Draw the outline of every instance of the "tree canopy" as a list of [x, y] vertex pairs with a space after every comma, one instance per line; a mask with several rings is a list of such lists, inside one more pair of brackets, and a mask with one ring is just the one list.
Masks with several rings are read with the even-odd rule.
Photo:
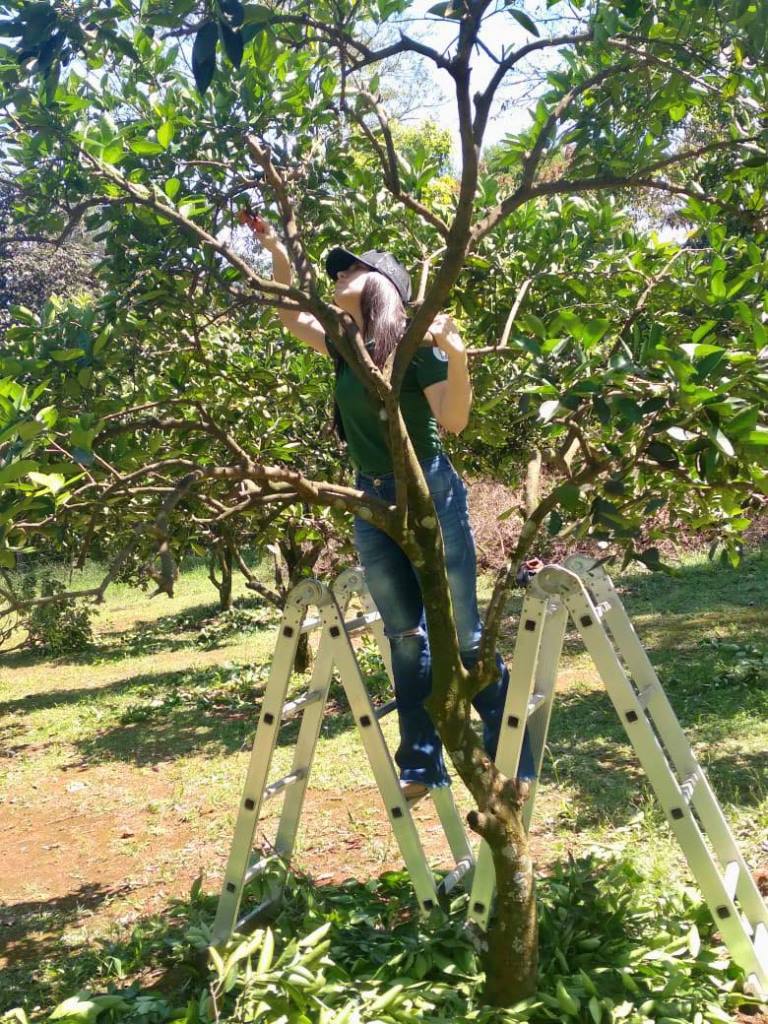
[[[1, 565], [11, 570], [17, 552], [47, 539], [117, 552], [111, 575], [142, 548], [159, 558], [154, 572], [162, 590], [173, 586], [173, 548], [185, 531], [212, 530], [273, 506], [302, 504], [366, 516], [399, 541], [419, 570], [435, 650], [433, 711], [452, 758], [483, 813], [474, 824], [494, 847], [497, 874], [514, 871], [501, 852], [520, 833], [519, 802], [478, 748], [467, 722], [468, 700], [493, 670], [492, 653], [517, 564], [544, 524], [552, 535], [616, 537], [631, 556], [657, 567], [658, 553], [635, 544], [646, 518], [663, 507], [670, 523], [717, 529], [727, 557], [738, 560], [740, 536], [768, 492], [766, 221], [766, 49], [768, 8], [744, 0], [580, 3], [537, 17], [502, 2], [451, 0], [432, 7], [430, 18], [455, 30], [442, 50], [406, 31], [407, 1], [254, 4], [231, 0], [57, 3], [6, 1], [0, 75], [5, 116], [4, 149], [15, 214], [28, 231], [56, 239], [79, 223], [100, 242], [99, 295], [91, 302], [17, 311], [0, 365]], [[555, 485], [525, 517], [518, 546], [499, 578], [487, 613], [481, 664], [470, 674], [461, 666], [433, 509], [399, 412], [398, 393], [406, 366], [439, 310], [450, 308], [466, 336], [476, 389], [476, 414], [456, 459], [509, 477], [537, 447], [555, 470]], [[274, 320], [275, 306], [312, 311], [374, 396], [388, 422], [398, 490], [395, 506], [368, 500], [345, 482], [334, 440], [323, 429], [331, 369], [282, 335]], [[352, 322], [331, 305], [319, 267], [330, 245], [391, 249], [414, 273], [418, 293], [409, 328], [390, 365], [376, 371]], [[390, 118], [382, 79], [392, 58], [420, 61], [451, 82], [461, 145], [455, 174], [435, 133], [405, 129]], [[294, 285], [279, 285], [232, 241], [230, 227], [247, 203], [277, 226], [292, 258]], [[485, 132], [510, 74], [540, 76], [527, 127], [510, 133], [482, 160]], [[635, 193], [670, 196], [688, 236], [678, 243], [639, 228], [629, 208]], [[531, 961], [504, 964], [508, 986], [530, 986]], [[482, 81], [472, 71], [476, 52], [490, 54], [493, 71]], [[532, 949], [531, 917], [516, 917]], [[521, 36], [506, 43], [512, 23]]]

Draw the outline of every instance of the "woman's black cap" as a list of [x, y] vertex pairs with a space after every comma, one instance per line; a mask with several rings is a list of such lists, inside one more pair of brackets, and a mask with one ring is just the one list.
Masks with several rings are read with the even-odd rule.
[[328, 275], [335, 281], [339, 273], [347, 269], [354, 263], [358, 262], [388, 278], [395, 287], [404, 303], [410, 302], [411, 294], [411, 284], [410, 277], [406, 269], [391, 253], [379, 250], [372, 250], [365, 252], [360, 256], [340, 247], [331, 250], [326, 258], [325, 264]]

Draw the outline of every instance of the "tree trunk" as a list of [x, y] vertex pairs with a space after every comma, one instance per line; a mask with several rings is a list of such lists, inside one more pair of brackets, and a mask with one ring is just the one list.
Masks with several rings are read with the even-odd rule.
[[[287, 591], [307, 576], [305, 570], [313, 568], [323, 545], [315, 545], [295, 541], [295, 529], [289, 523], [278, 545], [284, 566], [284, 585]], [[293, 668], [297, 672], [304, 673], [312, 669], [313, 653], [309, 643], [309, 636], [305, 633], [300, 635]]]
[[301, 633], [299, 639], [294, 664], [294, 671], [301, 673], [305, 673], [311, 669], [313, 653], [309, 643], [309, 633]]
[[232, 608], [233, 596], [233, 557], [230, 545], [226, 544], [221, 552], [220, 561], [222, 573], [220, 589], [219, 588], [220, 602], [220, 610], [227, 611]]
[[409, 480], [409, 528], [403, 544], [419, 575], [432, 651], [432, 695], [427, 705], [452, 763], [479, 808], [468, 815], [468, 824], [490, 845], [496, 876], [495, 914], [490, 923], [485, 951], [486, 988], [483, 996], [491, 1005], [508, 1006], [535, 994], [538, 978], [538, 933], [533, 868], [521, 812], [527, 785], [501, 775], [481, 747], [470, 723], [470, 699], [477, 688], [475, 679], [461, 664], [440, 533], [427, 491]]
[[[232, 606], [233, 575], [233, 553], [231, 547], [220, 541], [211, 552], [209, 567], [209, 578], [218, 591], [219, 599], [219, 611], [225, 611], [230, 610]], [[217, 568], [221, 570], [221, 579], [217, 578], [216, 572]]]
[[496, 881], [496, 901], [494, 914], [490, 922], [484, 958], [486, 977], [482, 998], [491, 1006], [509, 1006], [534, 994], [537, 987], [538, 959], [538, 932], [533, 865], [529, 852], [528, 837], [522, 822], [522, 807], [508, 804], [495, 808], [495, 821], [492, 829], [480, 828], [481, 815], [468, 815], [469, 825], [482, 833], [492, 849]]
[[529, 460], [526, 467], [525, 496], [526, 516], [530, 517], [538, 506], [541, 498], [541, 480], [542, 454], [540, 449], [536, 449], [533, 455]]

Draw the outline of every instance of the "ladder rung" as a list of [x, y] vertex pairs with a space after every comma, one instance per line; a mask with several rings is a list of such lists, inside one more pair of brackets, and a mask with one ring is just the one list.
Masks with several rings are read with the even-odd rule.
[[297, 769], [266, 787], [264, 791], [264, 799], [267, 800], [273, 797], [289, 786], [299, 781], [305, 777], [306, 773], [306, 769]]
[[740, 871], [740, 867], [738, 861], [731, 861], [726, 864], [724, 872], [724, 885], [729, 898], [733, 900], [737, 889]]
[[244, 886], [250, 883], [256, 876], [264, 871], [268, 864], [274, 863], [274, 859], [267, 858], [263, 858], [250, 865], [245, 874], [243, 884]]
[[397, 709], [397, 699], [393, 699], [375, 710], [375, 717], [379, 721]]
[[[345, 631], [349, 634], [368, 627], [372, 623], [378, 620], [380, 617], [378, 612], [370, 612], [359, 615], [352, 619], [346, 621], [344, 624]], [[302, 633], [311, 631], [322, 625], [322, 618], [315, 617], [304, 622], [300, 630]]]
[[345, 621], [344, 626], [346, 632], [349, 636], [358, 631], [365, 629], [380, 618], [378, 612], [369, 612], [358, 616], [353, 619]]
[[659, 691], [659, 687], [656, 683], [652, 683], [637, 693], [637, 697], [638, 701], [643, 709], [647, 708], [650, 701]]
[[320, 690], [312, 690], [298, 698], [286, 703], [283, 708], [282, 719], [284, 721], [307, 706], [316, 702], [321, 698], [322, 694]]
[[680, 786], [683, 798], [688, 805], [693, 796], [696, 787], [702, 778], [700, 768], [698, 767], [687, 776]]
[[541, 693], [533, 693], [529, 701], [527, 714], [529, 718], [546, 700], [546, 695]]
[[250, 910], [244, 915], [238, 919], [234, 930], [238, 932], [242, 932], [246, 925], [252, 920], [264, 912], [268, 908], [280, 901], [280, 894], [276, 894], [266, 899]]
[[452, 890], [474, 867], [474, 858], [467, 857], [460, 860], [455, 869], [447, 874], [440, 882], [437, 887], [438, 893], [441, 896], [449, 894]]

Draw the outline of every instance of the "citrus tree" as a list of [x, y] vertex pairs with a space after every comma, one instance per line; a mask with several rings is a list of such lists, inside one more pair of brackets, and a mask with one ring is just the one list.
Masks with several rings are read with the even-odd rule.
[[[497, 913], [488, 934], [486, 998], [504, 1005], [535, 989], [537, 936], [532, 864], [521, 816], [521, 790], [486, 758], [470, 725], [470, 700], [495, 674], [495, 643], [518, 563], [540, 532], [617, 537], [631, 556], [657, 566], [658, 553], [635, 546], [644, 520], [664, 506], [669, 522], [716, 528], [729, 558], [738, 559], [739, 537], [766, 493], [766, 236], [765, 7], [732, 0], [714, 7], [707, 1], [574, 3], [568, 17], [535, 21], [521, 8], [479, 0], [449, 0], [432, 8], [431, 17], [453, 28], [451, 45], [440, 50], [396, 27], [408, 0], [263, 5], [230, 0], [172, 0], [135, 7], [126, 0], [67, 4], [7, 2], [1, 70], [7, 123], [6, 151], [20, 185], [17, 206], [31, 230], [56, 234], [78, 217], [104, 241], [101, 273], [109, 291], [94, 318], [54, 331], [49, 348], [4, 362], [1, 446], [3, 564], [10, 570], [17, 549], [71, 516], [97, 522], [116, 491], [133, 489], [131, 535], [112, 564], [111, 575], [144, 542], [152, 544], [160, 587], [171, 590], [174, 574], [172, 518], [203, 508], [210, 531], [277, 503], [298, 504], [366, 517], [398, 542], [419, 571], [433, 656], [432, 714], [454, 765], [477, 805], [468, 822], [491, 846], [497, 878]], [[557, 471], [556, 485], [525, 515], [518, 545], [498, 578], [486, 613], [481, 660], [470, 672], [461, 663], [434, 507], [400, 415], [398, 397], [405, 369], [436, 314], [448, 305], [463, 326], [478, 392], [473, 451], [510, 470], [509, 448], [523, 438], [541, 448]], [[297, 353], [268, 326], [276, 308], [311, 311], [369, 390], [388, 424], [398, 495], [391, 506], [363, 495], [318, 465], [312, 404], [302, 399], [301, 437], [289, 449], [253, 406], [282, 407], [310, 353]], [[393, 248], [416, 272], [418, 296], [410, 326], [392, 361], [381, 372], [370, 362], [355, 324], [330, 303], [316, 268], [330, 244]], [[460, 135], [459, 167], [452, 182], [429, 144], [404, 150], [388, 115], [378, 70], [404, 54], [435, 68], [453, 87]], [[292, 285], [276, 284], [221, 233], [253, 196], [285, 240], [295, 274]], [[504, 82], [547, 57], [556, 57], [536, 98], [529, 128], [507, 135], [484, 166], [482, 143]], [[636, 192], [669, 195], [689, 229], [685, 243], [666, 243], [637, 229], [625, 209]], [[145, 412], [119, 397], [151, 365], [161, 425], [126, 431], [111, 428]], [[210, 361], [247, 382], [251, 399], [233, 406], [218, 375], [222, 401], [211, 405]], [[72, 382], [65, 412], [47, 400], [53, 370]], [[49, 326], [20, 311], [17, 339], [43, 337]], [[478, 46], [492, 57], [493, 72], [481, 81], [471, 67]], [[502, 23], [520, 28], [520, 43], [500, 46], [493, 27]], [[116, 406], [104, 407], [90, 382], [113, 380]], [[300, 388], [312, 389], [323, 374], [314, 361]], [[254, 416], [244, 437], [239, 418]]]

